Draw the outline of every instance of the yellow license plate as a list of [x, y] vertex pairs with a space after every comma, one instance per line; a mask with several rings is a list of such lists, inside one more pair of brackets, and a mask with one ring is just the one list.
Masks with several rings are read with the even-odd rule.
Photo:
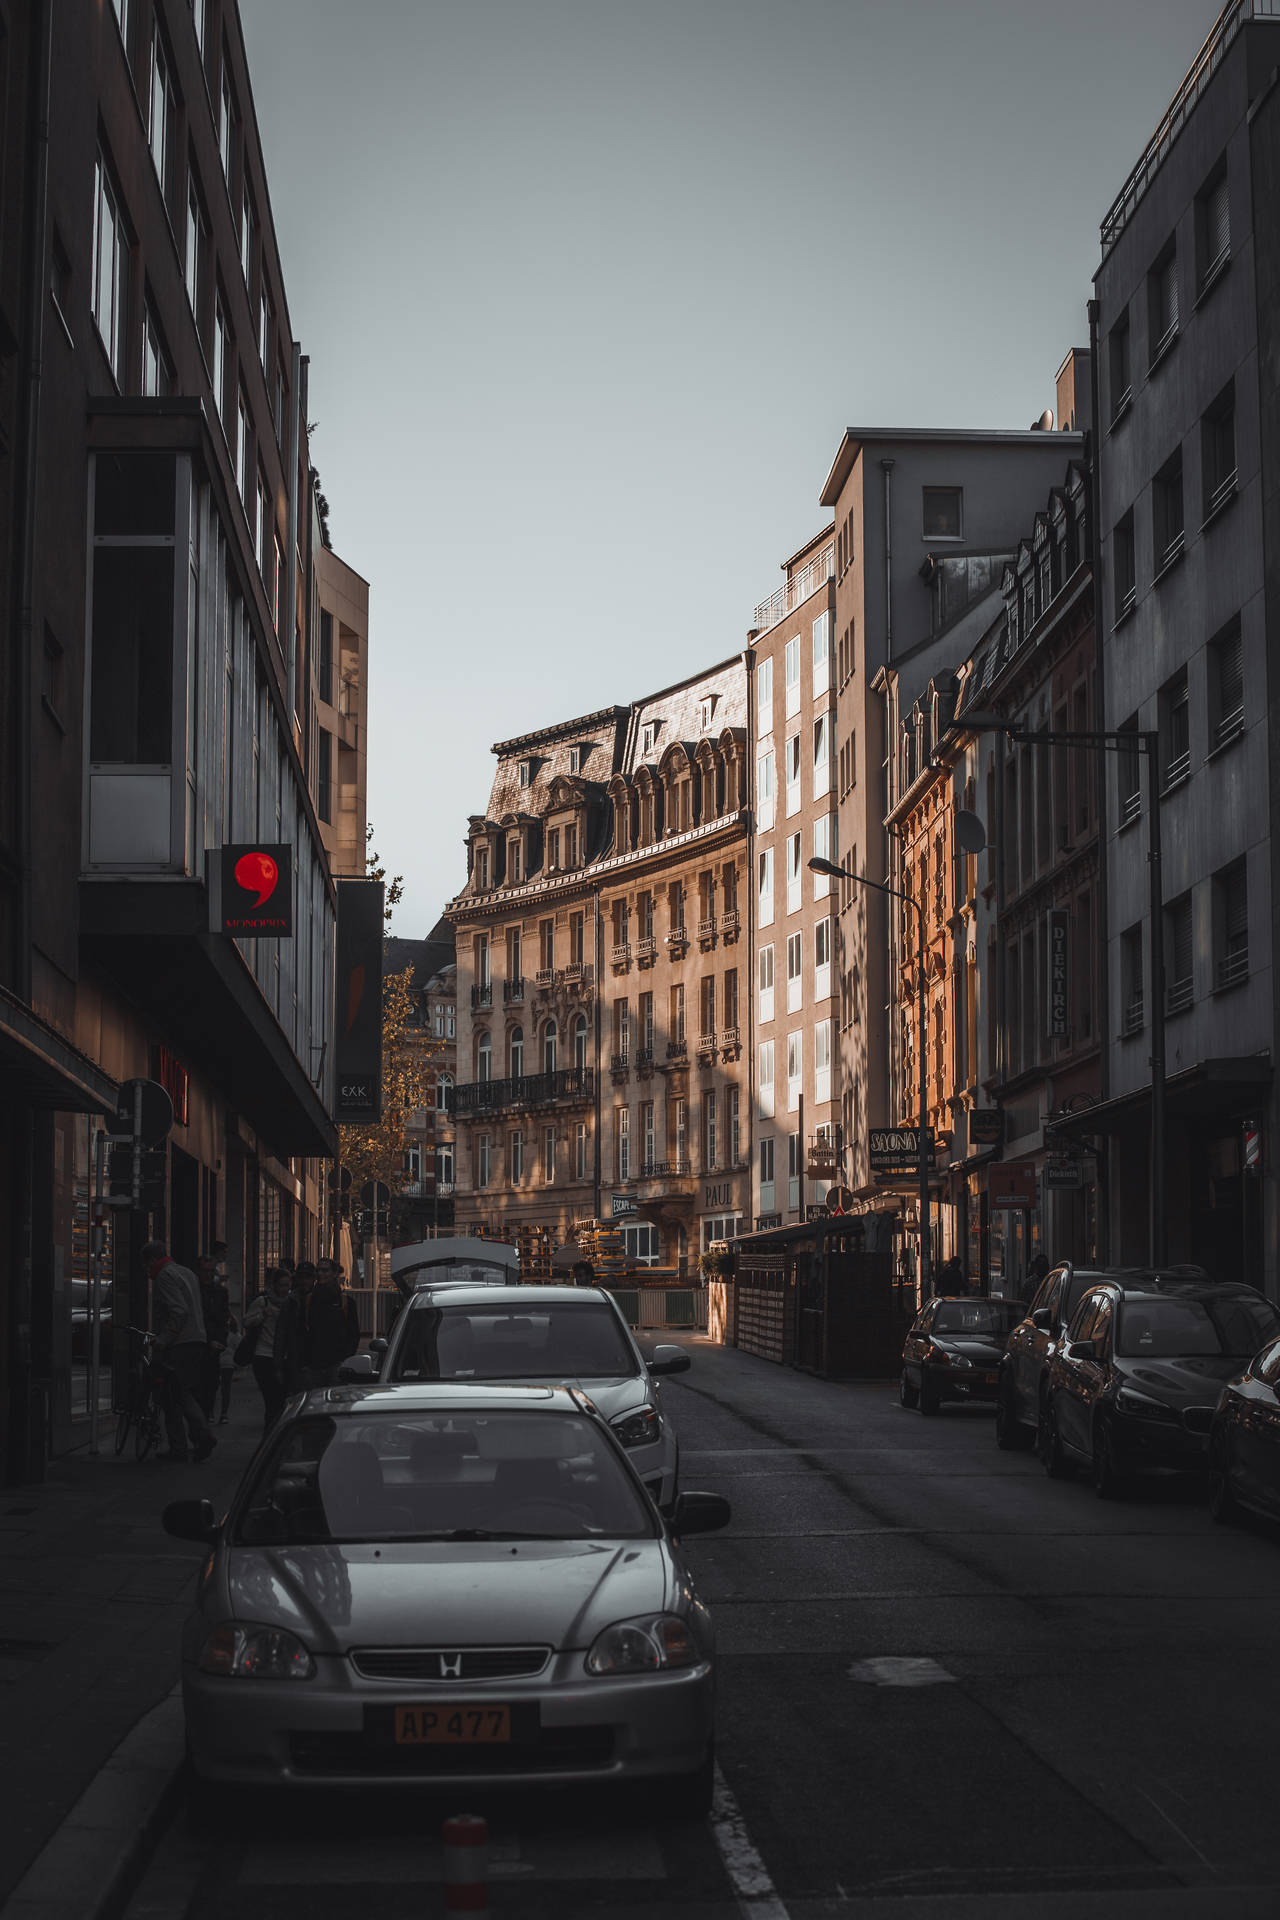
[[462, 1706], [441, 1704], [397, 1707], [395, 1711], [394, 1736], [397, 1744], [483, 1744], [510, 1742], [510, 1709], [505, 1706]]

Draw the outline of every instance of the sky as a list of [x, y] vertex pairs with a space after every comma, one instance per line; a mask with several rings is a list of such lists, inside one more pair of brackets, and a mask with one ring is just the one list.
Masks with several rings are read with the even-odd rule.
[[310, 361], [311, 453], [328, 500], [334, 548], [370, 582], [369, 814], [381, 858], [406, 884], [393, 931], [423, 936], [464, 881], [466, 816], [486, 809], [495, 742], [662, 688], [742, 649], [753, 606], [781, 584], [780, 562], [825, 524], [817, 497], [847, 425], [1027, 428], [1054, 399], [1054, 373], [1069, 347], [1084, 344], [1099, 225], [1215, 18], [1207, 0], [657, 0], [240, 0], [292, 327]]

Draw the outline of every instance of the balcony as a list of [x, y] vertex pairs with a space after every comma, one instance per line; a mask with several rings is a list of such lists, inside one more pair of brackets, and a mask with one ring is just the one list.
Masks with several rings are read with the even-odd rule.
[[492, 1006], [493, 996], [492, 982], [484, 984], [473, 985], [471, 989], [471, 1005], [473, 1009]]
[[709, 950], [715, 946], [717, 934], [717, 923], [714, 917], [699, 920], [697, 934], [700, 947], [703, 951]]
[[638, 1076], [646, 1078], [651, 1076], [654, 1064], [654, 1054], [652, 1048], [639, 1049], [635, 1056], [635, 1068]]
[[1172, 983], [1166, 988], [1165, 1003], [1166, 1015], [1173, 1015], [1186, 1010], [1192, 1006], [1194, 996], [1192, 976], [1187, 976]]
[[594, 1098], [594, 1071], [590, 1068], [573, 1067], [555, 1071], [458, 1085], [452, 1091], [450, 1111], [460, 1118], [483, 1113], [585, 1103]]
[[1215, 991], [1222, 991], [1241, 984], [1249, 977], [1249, 957], [1247, 943], [1216, 960], [1214, 981]]
[[704, 1062], [713, 1062], [716, 1056], [716, 1036], [714, 1032], [699, 1034], [696, 1049], [699, 1059]]
[[594, 964], [579, 961], [570, 963], [564, 968], [561, 976], [565, 984], [574, 988], [582, 988], [590, 985], [594, 977]]
[[653, 935], [639, 937], [635, 944], [635, 956], [638, 967], [643, 967], [653, 966], [656, 958], [657, 943]]
[[643, 1181], [657, 1179], [689, 1177], [692, 1170], [688, 1157], [678, 1157], [674, 1159], [661, 1161], [652, 1160], [640, 1162], [636, 1170], [635, 1179]]
[[736, 1025], [719, 1031], [719, 1047], [725, 1060], [738, 1057], [741, 1051], [741, 1031]]
[[726, 943], [734, 941], [738, 938], [740, 930], [740, 915], [738, 910], [734, 908], [726, 911], [719, 916], [719, 933]]
[[1122, 1037], [1130, 1037], [1142, 1032], [1144, 1023], [1144, 999], [1142, 993], [1138, 992], [1130, 997], [1124, 1006], [1122, 1016]]
[[632, 950], [629, 943], [617, 943], [612, 946], [610, 952], [610, 961], [615, 972], [623, 972], [630, 969], [632, 955]]
[[670, 930], [666, 936], [669, 956], [674, 959], [683, 957], [688, 950], [689, 940], [687, 929], [682, 926]]
[[668, 1061], [684, 1061], [687, 1057], [687, 1042], [682, 1035], [680, 1038], [669, 1041], [666, 1048], [666, 1053]]
[[767, 633], [835, 574], [835, 547], [834, 542], [767, 600], [756, 605], [750, 624], [760, 634]]
[[610, 1063], [610, 1071], [615, 1080], [623, 1078], [629, 1073], [630, 1065], [630, 1056], [627, 1051], [612, 1053]]
[[521, 1003], [525, 998], [525, 983], [523, 978], [506, 980], [503, 986], [503, 995], [504, 1003], [508, 1004]]
[[559, 976], [554, 968], [540, 968], [535, 975], [535, 986], [537, 990], [544, 992], [549, 991], [555, 984]]

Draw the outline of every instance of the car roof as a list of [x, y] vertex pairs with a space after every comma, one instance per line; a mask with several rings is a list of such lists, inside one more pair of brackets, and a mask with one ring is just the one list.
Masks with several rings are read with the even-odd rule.
[[507, 1410], [558, 1414], [595, 1412], [587, 1396], [569, 1387], [538, 1382], [527, 1384], [448, 1382], [356, 1384], [312, 1389], [304, 1397], [298, 1413], [324, 1413], [337, 1415], [390, 1410], [438, 1414], [448, 1412], [475, 1414]]
[[1201, 1298], [1264, 1299], [1260, 1290], [1243, 1282], [1211, 1280], [1207, 1275], [1166, 1268], [1099, 1271], [1089, 1283], [1096, 1286], [1107, 1285], [1126, 1300], [1139, 1297], [1192, 1299]]
[[[441, 1292], [447, 1291], [450, 1304], [494, 1306], [508, 1305], [529, 1310], [548, 1305], [606, 1301], [608, 1297], [602, 1289], [564, 1285], [463, 1285], [453, 1282], [441, 1284]], [[432, 1283], [417, 1287], [406, 1305], [411, 1309], [430, 1305]]]

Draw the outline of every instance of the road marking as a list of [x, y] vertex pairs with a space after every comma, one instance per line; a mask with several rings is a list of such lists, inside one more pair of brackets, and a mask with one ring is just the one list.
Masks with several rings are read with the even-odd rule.
[[738, 1804], [721, 1771], [717, 1765], [711, 1822], [713, 1836], [742, 1913], [749, 1920], [789, 1920], [787, 1910], [779, 1897], [766, 1867], [749, 1836]]
[[[371, 1848], [367, 1842], [254, 1842], [244, 1847], [238, 1873], [240, 1885], [305, 1887], [322, 1885], [437, 1884], [443, 1876], [443, 1864], [435, 1832], [426, 1831], [420, 1838], [395, 1837]], [[495, 1833], [489, 1843], [489, 1869], [494, 1878], [534, 1876], [543, 1881], [658, 1881], [668, 1876], [660, 1844], [651, 1834], [586, 1835], [571, 1839], [550, 1835], [517, 1837]]]
[[918, 1687], [955, 1682], [955, 1676], [930, 1657], [897, 1657], [881, 1656], [858, 1661], [849, 1670], [849, 1677], [859, 1682], [888, 1687]]

